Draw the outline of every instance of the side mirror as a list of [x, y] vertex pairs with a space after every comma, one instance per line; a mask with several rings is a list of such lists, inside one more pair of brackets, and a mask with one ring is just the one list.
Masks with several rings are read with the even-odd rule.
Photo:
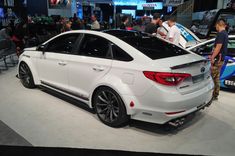
[[37, 51], [42, 51], [44, 55], [45, 51], [45, 45], [39, 45], [37, 49]]

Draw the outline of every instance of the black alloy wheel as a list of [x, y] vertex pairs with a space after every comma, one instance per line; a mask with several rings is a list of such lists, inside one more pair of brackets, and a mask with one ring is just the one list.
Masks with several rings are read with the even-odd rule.
[[97, 114], [97, 115], [102, 122], [107, 125], [113, 127], [118, 127], [123, 125], [127, 122], [129, 118], [126, 112], [126, 109], [124, 104], [120, 97], [113, 89], [106, 87], [101, 87], [96, 93], [93, 100], [95, 109]]
[[36, 87], [34, 81], [32, 74], [30, 70], [30, 69], [27, 64], [22, 62], [19, 67], [19, 78], [24, 87], [31, 89]]

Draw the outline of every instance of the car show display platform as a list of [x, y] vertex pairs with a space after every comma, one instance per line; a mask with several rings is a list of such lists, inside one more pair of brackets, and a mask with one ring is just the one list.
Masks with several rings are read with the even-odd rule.
[[[234, 155], [235, 137], [235, 118], [234, 120], [235, 107], [234, 100], [235, 96], [234, 92], [222, 91], [218, 101], [213, 102], [210, 107], [196, 114], [191, 120], [181, 127], [172, 131], [167, 131], [159, 125], [135, 121], [131, 121], [130, 124], [122, 128], [111, 128], [101, 123], [92, 111], [88, 111], [78, 102], [77, 104], [52, 95], [39, 89], [30, 90], [24, 88], [16, 77], [16, 68], [12, 68], [0, 74], [0, 86], [1, 90], [0, 99], [0, 120], [21, 137], [25, 140], [21, 145], [30, 144], [34, 146], [49, 147], [64, 147], [98, 149], [105, 149], [148, 152], [186, 154], [221, 155]], [[15, 142], [10, 145], [20, 145]], [[5, 142], [0, 142], [1, 145]]]

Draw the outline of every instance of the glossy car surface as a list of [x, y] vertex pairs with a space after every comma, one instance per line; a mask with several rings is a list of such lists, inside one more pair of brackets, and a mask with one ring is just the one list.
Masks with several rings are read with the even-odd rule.
[[123, 124], [130, 118], [153, 123], [164, 124], [199, 110], [209, 103], [212, 97], [212, 90], [214, 86], [210, 73], [210, 64], [205, 58], [163, 41], [155, 37], [143, 35], [135, 36], [120, 36], [116, 37], [107, 33], [82, 30], [80, 31], [72, 31], [61, 34], [44, 43], [38, 47], [28, 48], [24, 52], [20, 57], [18, 69], [20, 78], [23, 85], [28, 88], [33, 88], [36, 86], [42, 86], [64, 94], [75, 99], [82, 101], [90, 107], [95, 109], [100, 120], [107, 125], [115, 127]]
[[[223, 67], [222, 66], [220, 81], [221, 79], [221, 87], [226, 88], [235, 89], [235, 35], [231, 35], [229, 36], [228, 53], [225, 59]], [[208, 57], [209, 54], [210, 56], [214, 46], [214, 40], [216, 39], [212, 39], [207, 41], [206, 41], [190, 48], [187, 50], [190, 50], [202, 56], [207, 57]]]

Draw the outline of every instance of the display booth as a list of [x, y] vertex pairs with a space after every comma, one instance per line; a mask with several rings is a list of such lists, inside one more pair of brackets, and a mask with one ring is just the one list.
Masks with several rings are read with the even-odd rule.
[[8, 25], [12, 22], [20, 20], [25, 20], [27, 16], [26, 5], [27, 7], [27, 1], [23, 0], [1, 0], [0, 3], [0, 28], [4, 27]]

